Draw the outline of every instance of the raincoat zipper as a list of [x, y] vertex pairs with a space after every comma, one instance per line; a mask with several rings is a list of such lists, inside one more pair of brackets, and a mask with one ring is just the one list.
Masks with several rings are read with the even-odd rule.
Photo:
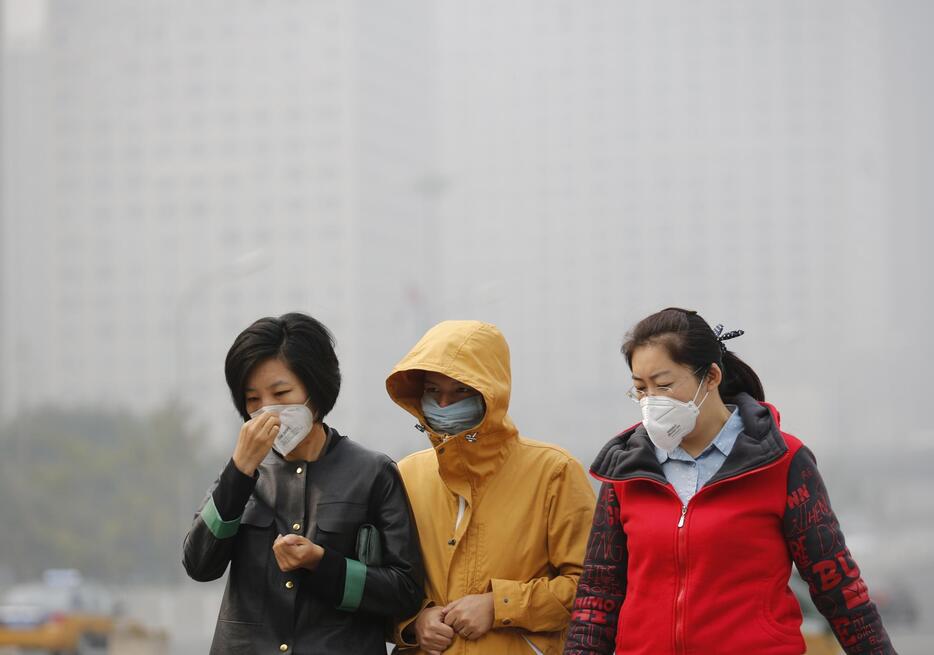
[[458, 494], [458, 511], [455, 523], [454, 530], [455, 534], [464, 516], [466, 508], [466, 499], [462, 496]]

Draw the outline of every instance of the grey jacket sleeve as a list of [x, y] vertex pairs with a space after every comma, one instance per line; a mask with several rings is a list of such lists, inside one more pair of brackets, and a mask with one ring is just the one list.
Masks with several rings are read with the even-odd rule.
[[255, 486], [258, 474], [251, 477], [240, 472], [230, 460], [209, 490], [184, 541], [183, 554], [183, 564], [188, 575], [196, 581], [209, 581], [221, 578], [230, 562], [234, 541], [245, 506]]
[[365, 585], [360, 609], [372, 613], [395, 617], [410, 616], [420, 610], [423, 597], [424, 570], [416, 525], [400, 474], [394, 462], [388, 461], [381, 471], [372, 491], [371, 503], [374, 508], [374, 523], [382, 538], [382, 566], [367, 567]]

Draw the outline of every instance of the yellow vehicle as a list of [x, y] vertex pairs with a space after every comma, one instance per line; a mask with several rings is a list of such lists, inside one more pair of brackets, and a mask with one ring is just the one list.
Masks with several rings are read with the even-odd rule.
[[842, 651], [832, 633], [829, 631], [810, 633], [804, 632], [804, 637], [807, 649], [806, 655], [842, 655]]
[[117, 607], [110, 595], [100, 586], [82, 582], [76, 572], [47, 572], [44, 581], [16, 586], [10, 589], [0, 601], [0, 648], [39, 649], [59, 655], [85, 655], [106, 653], [109, 639], [113, 631]]

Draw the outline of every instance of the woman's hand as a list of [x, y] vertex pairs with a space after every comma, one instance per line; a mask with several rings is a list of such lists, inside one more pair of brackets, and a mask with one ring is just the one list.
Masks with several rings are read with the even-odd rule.
[[279, 433], [280, 423], [278, 414], [273, 412], [265, 412], [255, 418], [249, 420], [242, 426], [232, 458], [237, 469], [246, 475], [252, 476], [271, 448], [275, 439]]
[[448, 604], [443, 610], [443, 619], [445, 624], [449, 626], [463, 638], [470, 640], [477, 640], [491, 630], [494, 622], [494, 601], [492, 593], [465, 596]]
[[294, 534], [284, 535], [279, 535], [273, 545], [273, 551], [279, 567], [283, 572], [287, 572], [302, 568], [314, 570], [322, 559], [324, 552], [323, 548], [304, 537]]
[[416, 641], [421, 649], [430, 655], [439, 655], [451, 645], [454, 637], [454, 630], [443, 622], [443, 608], [436, 606], [430, 606], [421, 611], [415, 621], [415, 631]]

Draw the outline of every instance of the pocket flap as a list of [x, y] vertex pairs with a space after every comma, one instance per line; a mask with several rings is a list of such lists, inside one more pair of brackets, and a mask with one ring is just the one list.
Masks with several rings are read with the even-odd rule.
[[274, 511], [264, 503], [251, 497], [244, 509], [244, 512], [241, 518], [241, 525], [248, 525], [258, 527], [267, 527], [272, 524], [275, 516]]

